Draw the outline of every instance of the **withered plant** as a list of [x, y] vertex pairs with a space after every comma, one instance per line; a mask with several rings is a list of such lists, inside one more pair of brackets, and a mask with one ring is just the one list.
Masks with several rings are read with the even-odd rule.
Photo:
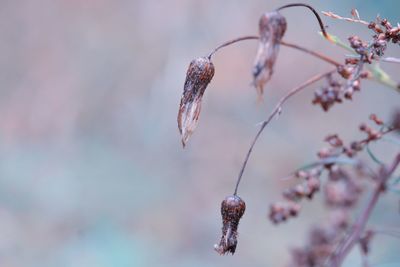
[[[357, 10], [351, 10], [351, 17], [346, 18], [330, 12], [321, 12], [327, 17], [360, 24], [372, 31], [371, 40], [365, 40], [353, 34], [348, 39], [348, 45], [337, 37], [327, 32], [320, 16], [316, 10], [307, 4], [295, 3], [282, 6], [273, 11], [264, 13], [259, 20], [259, 35], [240, 37], [223, 43], [206, 56], [195, 59], [189, 64], [178, 114], [178, 126], [184, 147], [198, 124], [203, 96], [214, 75], [215, 68], [212, 62], [213, 55], [221, 49], [232, 44], [246, 40], [257, 40], [259, 44], [252, 71], [253, 83], [259, 98], [263, 97], [264, 88], [273, 76], [275, 63], [281, 46], [293, 48], [324, 61], [333, 66], [331, 70], [315, 75], [286, 93], [278, 102], [265, 121], [263, 121], [246, 154], [235, 185], [233, 195], [227, 196], [221, 203], [222, 227], [222, 235], [219, 242], [214, 247], [219, 254], [235, 253], [238, 241], [238, 225], [245, 211], [246, 204], [238, 195], [238, 189], [252, 151], [259, 137], [270, 121], [280, 113], [285, 102], [290, 98], [316, 82], [324, 80], [325, 84], [316, 90], [311, 103], [321, 107], [324, 112], [330, 111], [333, 106], [353, 98], [355, 92], [361, 91], [363, 80], [373, 80], [395, 90], [400, 94], [400, 84], [394, 81], [378, 64], [382, 61], [399, 64], [400, 59], [385, 56], [388, 45], [400, 45], [400, 24], [394, 25], [378, 16], [374, 21], [368, 22], [361, 19]], [[297, 185], [282, 192], [282, 201], [271, 204], [269, 214], [272, 223], [279, 224], [297, 216], [300, 211], [303, 199], [312, 199], [315, 194], [321, 191], [330, 214], [327, 224], [311, 229], [309, 240], [304, 246], [292, 250], [289, 266], [298, 267], [325, 266], [341, 266], [345, 258], [354, 247], [358, 246], [364, 260], [364, 266], [368, 266], [367, 256], [370, 252], [370, 244], [376, 234], [387, 234], [400, 237], [400, 230], [375, 229], [368, 226], [368, 221], [381, 195], [391, 190], [399, 190], [400, 178], [393, 178], [400, 163], [400, 149], [391, 162], [386, 163], [379, 160], [369, 148], [370, 143], [378, 142], [390, 134], [394, 135], [400, 133], [400, 105], [399, 109], [393, 112], [393, 117], [386, 122], [374, 114], [369, 115], [370, 124], [362, 123], [358, 129], [366, 135], [364, 139], [354, 141], [347, 144], [336, 134], [330, 134], [325, 137], [328, 146], [320, 150], [316, 161], [295, 171], [289, 176], [298, 180]], [[346, 55], [342, 61], [338, 61], [323, 54], [283, 40], [287, 26], [286, 17], [281, 13], [285, 8], [304, 7], [310, 10], [316, 18], [323, 37], [327, 41], [348, 51], [352, 55]], [[360, 216], [353, 221], [352, 216], [359, 198], [368, 192], [372, 194], [366, 205], [360, 212]], [[371, 166], [360, 159], [359, 154], [366, 152], [377, 165]], [[394, 139], [394, 146], [400, 147], [400, 139]]]

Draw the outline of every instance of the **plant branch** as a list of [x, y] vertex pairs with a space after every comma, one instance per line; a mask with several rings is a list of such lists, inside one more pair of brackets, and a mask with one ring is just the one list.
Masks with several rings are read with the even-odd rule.
[[370, 216], [375, 206], [378, 201], [381, 194], [384, 190], [387, 182], [400, 164], [400, 154], [397, 154], [392, 164], [388, 167], [384, 167], [380, 170], [378, 182], [368, 203], [361, 215], [353, 226], [353, 230], [352, 232], [345, 241], [343, 246], [339, 252], [333, 258], [332, 262], [332, 266], [337, 267], [341, 266], [342, 262], [352, 249], [358, 242], [364, 230]]
[[[309, 54], [326, 62], [336, 66], [340, 66], [342, 64], [325, 55], [320, 53], [298, 45], [284, 41], [281, 41], [280, 44], [284, 46], [292, 48], [303, 52]], [[223, 48], [233, 44], [239, 42], [247, 40], [258, 40], [260, 36], [254, 36], [248, 35], [250, 36], [245, 36], [236, 38], [225, 42], [220, 45], [213, 50], [208, 56], [209, 59], [218, 51]]]
[[344, 17], [338, 15], [334, 13], [329, 11], [330, 12], [321, 11], [322, 14], [328, 17], [336, 19], [343, 20], [350, 22], [360, 23], [367, 26], [370, 24], [369, 22], [362, 20], [358, 18], [357, 19]]
[[253, 140], [248, 151], [246, 155], [238, 176], [237, 181], [235, 186], [234, 195], [237, 195], [238, 188], [248, 161], [254, 147], [258, 139], [262, 132], [272, 119], [281, 112], [282, 106], [288, 99], [308, 86], [318, 81], [336, 71], [336, 69], [329, 71], [312, 77], [302, 84], [296, 87], [289, 91], [286, 95], [281, 98], [273, 110], [265, 121], [263, 121], [261, 126]]
[[321, 18], [316, 10], [311, 6], [307, 4], [301, 3], [291, 3], [293, 4], [288, 4], [280, 7], [276, 10], [279, 11], [286, 8], [295, 7], [305, 7], [311, 10], [314, 14], [317, 19], [322, 33], [324, 37], [328, 40], [330, 40], [330, 37], [326, 31]]
[[314, 51], [303, 47], [295, 44], [289, 43], [284, 41], [280, 41], [281, 45], [293, 48], [298, 50], [309, 54], [320, 59], [333, 65], [338, 66], [342, 65], [342, 64], [329, 57], [325, 55]]
[[[384, 70], [380, 68], [379, 64], [369, 64], [366, 66], [371, 75], [370, 78], [382, 84], [395, 90], [400, 93], [400, 83], [397, 82], [393, 80], [392, 79]], [[338, 37], [334, 35], [328, 34], [330, 39], [329, 40], [334, 44], [354, 54], [355, 53], [354, 49], [345, 43]]]
[[239, 37], [225, 42], [220, 45], [213, 50], [208, 56], [209, 59], [220, 49], [238, 42], [246, 40], [257, 40], [260, 38], [257, 36], [242, 36], [244, 37]]

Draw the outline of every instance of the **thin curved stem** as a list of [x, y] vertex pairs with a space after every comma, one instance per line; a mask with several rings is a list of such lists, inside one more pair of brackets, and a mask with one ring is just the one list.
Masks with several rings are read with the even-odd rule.
[[327, 32], [326, 31], [321, 18], [315, 9], [311, 6], [307, 4], [301, 3], [291, 3], [293, 4], [288, 4], [280, 7], [276, 10], [279, 11], [286, 8], [295, 7], [305, 7], [309, 9], [313, 12], [317, 19], [322, 33], [326, 39], [330, 40], [330, 38]]
[[234, 195], [237, 195], [238, 188], [242, 178], [243, 174], [248, 162], [249, 158], [256, 143], [259, 137], [265, 128], [270, 122], [273, 118], [281, 112], [282, 106], [288, 99], [308, 86], [320, 80], [330, 74], [336, 71], [336, 69], [329, 71], [312, 77], [305, 82], [289, 91], [286, 95], [281, 98], [273, 110], [265, 121], [263, 121], [261, 126], [253, 140], [248, 151], [246, 155], [238, 176], [237, 181], [235, 186]]
[[316, 57], [333, 65], [338, 66], [342, 65], [342, 64], [327, 56], [311, 50], [295, 44], [284, 42], [286, 41], [282, 41], [279, 43], [284, 46], [293, 48], [303, 52], [307, 53]]
[[[281, 41], [280, 44], [284, 46], [299, 50], [300, 51], [307, 53], [324, 61], [331, 64], [336, 66], [340, 66], [342, 64], [325, 55], [311, 50], [293, 43], [289, 43], [285, 41]], [[244, 37], [239, 37], [225, 42], [214, 49], [208, 56], [209, 59], [218, 51], [223, 48], [235, 43], [242, 41], [249, 40], [258, 40], [260, 36], [242, 36]]]
[[208, 59], [212, 59], [210, 58], [220, 49], [235, 43], [246, 40], [255, 40], [260, 38], [257, 36], [244, 36], [242, 37], [236, 38], [225, 42], [217, 47], [208, 55]]

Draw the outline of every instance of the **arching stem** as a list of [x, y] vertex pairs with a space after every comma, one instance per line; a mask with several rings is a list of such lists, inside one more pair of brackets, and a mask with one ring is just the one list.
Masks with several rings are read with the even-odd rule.
[[[297, 50], [307, 53], [324, 61], [333, 65], [337, 66], [341, 65], [340, 63], [329, 57], [320, 53], [311, 50], [296, 44], [289, 43], [285, 41], [281, 41], [280, 44], [287, 47], [290, 47]], [[239, 42], [247, 40], [258, 40], [260, 36], [242, 36], [244, 37], [239, 37], [225, 42], [220, 45], [213, 50], [208, 56], [209, 59], [218, 51], [223, 48], [233, 44]]]
[[330, 38], [327, 32], [326, 31], [321, 18], [316, 10], [311, 6], [307, 4], [301, 3], [291, 3], [293, 4], [288, 4], [280, 7], [276, 10], [279, 11], [281, 11], [280, 10], [292, 7], [305, 7], [309, 9], [313, 12], [317, 19], [322, 33], [326, 39], [330, 40]]
[[212, 59], [210, 58], [220, 49], [238, 42], [246, 40], [256, 40], [260, 38], [257, 36], [242, 36], [244, 37], [239, 37], [225, 42], [220, 45], [213, 50], [208, 56], [208, 59]]
[[312, 77], [305, 82], [289, 91], [286, 95], [282, 97], [268, 117], [265, 121], [263, 121], [261, 126], [253, 140], [248, 151], [246, 155], [238, 176], [237, 181], [235, 186], [234, 195], [237, 195], [238, 188], [250, 156], [257, 141], [259, 137], [265, 128], [270, 122], [273, 118], [281, 112], [282, 106], [284, 103], [294, 95], [306, 88], [308, 86], [318, 81], [336, 71], [335, 69], [329, 71]]

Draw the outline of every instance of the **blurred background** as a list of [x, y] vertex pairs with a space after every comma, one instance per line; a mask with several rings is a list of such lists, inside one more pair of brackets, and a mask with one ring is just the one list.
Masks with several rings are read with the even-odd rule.
[[[285, 266], [289, 260], [289, 249], [304, 244], [310, 226], [323, 223], [327, 215], [319, 195], [313, 202], [305, 203], [300, 217], [278, 227], [271, 224], [267, 218], [269, 203], [280, 199], [280, 193], [289, 183], [280, 179], [303, 164], [313, 161], [327, 134], [338, 133], [347, 141], [362, 137], [356, 128], [373, 112], [388, 121], [394, 108], [399, 106], [399, 93], [367, 80], [361, 92], [354, 95], [354, 100], [336, 106], [328, 113], [310, 104], [316, 84], [289, 101], [279, 119], [270, 124], [260, 139], [250, 160], [239, 193], [247, 204], [246, 214], [241, 222], [238, 248], [234, 256], [219, 256], [212, 248], [220, 239], [221, 220], [219, 211], [221, 199], [232, 193], [236, 177], [248, 147], [262, 121], [284, 92], [315, 74], [330, 68], [327, 64], [285, 47], [281, 48], [274, 76], [266, 89], [264, 103], [257, 105], [255, 89], [250, 86], [252, 65], [258, 42], [248, 41], [229, 47], [214, 57], [216, 74], [205, 95], [200, 122], [186, 149], [182, 149], [176, 121], [178, 107], [188, 64], [193, 58], [205, 55], [223, 41], [242, 35], [256, 34], [260, 14], [291, 1], [218, 1], [172, 0], [168, 1], [86, 0], [50, 0], [28, 1], [0, 0], [0, 267], [31, 267], [186, 266]], [[345, 52], [320, 38], [315, 20], [305, 8], [294, 8], [283, 11], [288, 20], [288, 30], [284, 39], [327, 54], [342, 62]], [[332, 11], [348, 17], [352, 8], [357, 8], [363, 20], [373, 20], [377, 13], [395, 23], [399, 21], [400, 2], [364, 0], [332, 1], [303, 1], [312, 4], [317, 10]], [[398, 254], [399, 240], [383, 236], [375, 238], [370, 259], [372, 266], [398, 266], [400, 258]], [[400, 227], [398, 195], [388, 194], [380, 201], [370, 224], [391, 227]], [[354, 32], [368, 40], [371, 33], [361, 25], [323, 18], [330, 32], [345, 39]], [[382, 144], [372, 147], [381, 159], [389, 161], [397, 149], [391, 144]], [[396, 80], [400, 80], [399, 65], [382, 63], [382, 67]], [[347, 266], [359, 266], [359, 254], [356, 250], [346, 262]], [[400, 57], [399, 46], [388, 50], [387, 55]]]

